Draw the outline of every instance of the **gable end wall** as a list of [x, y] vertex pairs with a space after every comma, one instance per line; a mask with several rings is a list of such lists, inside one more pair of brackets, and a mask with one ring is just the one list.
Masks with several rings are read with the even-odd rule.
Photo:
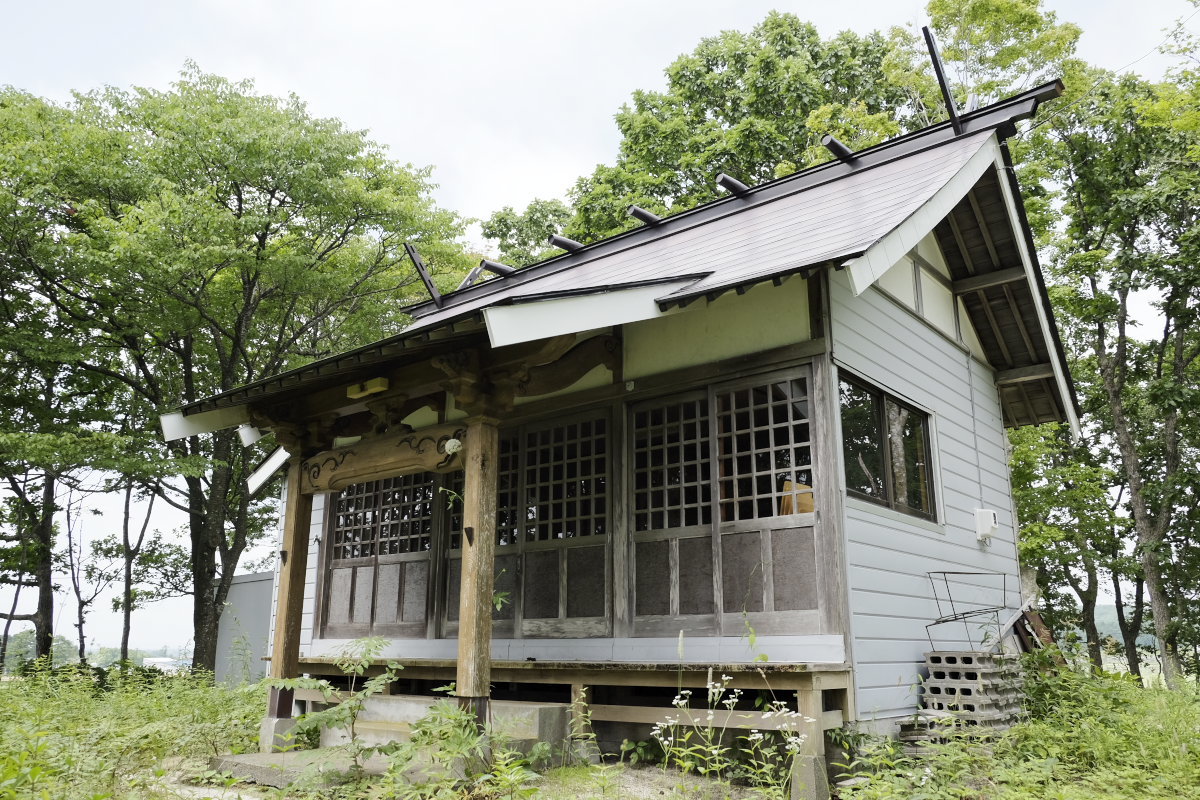
[[[938, 510], [938, 523], [927, 522], [848, 497], [844, 512], [852, 645], [859, 720], [892, 718], [912, 713], [918, 705], [919, 667], [930, 647], [925, 626], [939, 615], [928, 575], [929, 571], [972, 571], [1004, 573], [1007, 577], [1006, 605], [1014, 610], [1019, 603], [1019, 581], [1005, 434], [992, 369], [969, 355], [968, 351], [873, 287], [856, 298], [843, 271], [831, 274], [832, 355], [839, 371], [850, 372], [931, 413], [934, 480]], [[999, 603], [1001, 579], [965, 577], [953, 586], [955, 601]], [[976, 541], [974, 509], [994, 509], [999, 516], [999, 531], [988, 548]], [[934, 642], [939, 649], [968, 649], [963, 623], [934, 627]], [[970, 631], [977, 650], [983, 631], [975, 624]]]

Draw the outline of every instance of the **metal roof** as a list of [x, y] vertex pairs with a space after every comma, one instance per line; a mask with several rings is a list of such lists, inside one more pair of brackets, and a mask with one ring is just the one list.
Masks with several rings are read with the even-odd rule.
[[[956, 137], [948, 121], [858, 152], [849, 163], [836, 160], [635, 229], [498, 278], [442, 296], [439, 306], [431, 301], [411, 307], [415, 324], [384, 340], [190, 404], [183, 409], [184, 415], [242, 404], [307, 387], [326, 385], [337, 375], [383, 361], [402, 362], [428, 352], [429, 345], [458, 326], [479, 330], [473, 323], [485, 308], [547, 297], [608, 291], [687, 277], [694, 280], [681, 288], [676, 283], [658, 302], [662, 308], [798, 272], [805, 272], [860, 255], [918, 210], [985, 145], [1012, 134], [1014, 121], [1032, 116], [1039, 103], [1061, 93], [1061, 83], [1055, 81], [962, 117], [964, 133]], [[1058, 342], [1039, 348], [1039, 357]]]

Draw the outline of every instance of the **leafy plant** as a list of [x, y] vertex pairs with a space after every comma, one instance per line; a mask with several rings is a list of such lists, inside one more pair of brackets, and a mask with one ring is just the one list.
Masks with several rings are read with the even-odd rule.
[[479, 729], [474, 714], [451, 700], [441, 700], [434, 704], [428, 713], [412, 726], [409, 739], [398, 744], [390, 754], [386, 781], [390, 790], [388, 796], [412, 800], [433, 800], [460, 796], [460, 786], [476, 782], [487, 772], [487, 739]]
[[938, 732], [940, 741], [923, 746], [918, 756], [904, 756], [893, 742], [870, 738], [854, 742], [857, 751], [847, 771], [863, 780], [841, 791], [847, 800], [881, 800], [898, 797], [945, 798], [980, 800], [1017, 800], [1032, 797], [1052, 797], [1061, 800], [1083, 800], [1093, 798], [1200, 798], [1200, 695], [1193, 685], [1171, 692], [1160, 687], [1142, 688], [1133, 677], [1059, 666], [1050, 653], [1042, 652], [1025, 658], [1028, 719], [999, 734], [950, 721]]
[[648, 740], [623, 740], [620, 746], [620, 755], [622, 759], [627, 759], [631, 765], [657, 763], [663, 759], [663, 751], [658, 739], [653, 737]]
[[[714, 681], [711, 670], [707, 682], [707, 701], [702, 709], [691, 709], [692, 691], [682, 688], [671, 703], [678, 711], [652, 727], [652, 738], [662, 750], [662, 766], [675, 768], [686, 774], [692, 773], [728, 784], [735, 781], [748, 785], [756, 796], [773, 800], [788, 796], [793, 765], [806, 739], [801, 726], [811, 722], [779, 700], [766, 701], [764, 716], [779, 722], [779, 730], [738, 733], [728, 728], [729, 712], [735, 711], [744, 691], [729, 686], [733, 678], [727, 674]], [[635, 742], [630, 749], [635, 751], [639, 746]]]
[[166, 675], [113, 669], [107, 672], [102, 683], [93, 672], [78, 669], [53, 671], [45, 668], [6, 681], [0, 691], [4, 701], [0, 706], [0, 800], [35, 798], [159, 798], [164, 762], [169, 758], [184, 767], [202, 763], [215, 754], [257, 750], [257, 726], [266, 700], [261, 686], [230, 688], [213, 684], [211, 675]]
[[340, 691], [325, 679], [303, 678], [275, 680], [270, 683], [276, 688], [297, 689], [313, 689], [319, 691], [326, 702], [324, 709], [307, 713], [298, 718], [294, 730], [294, 736], [318, 734], [321, 729], [345, 729], [350, 737], [345, 748], [351, 759], [353, 776], [362, 776], [364, 761], [372, 755], [389, 747], [364, 744], [356, 734], [355, 725], [369, 698], [386, 690], [387, 685], [395, 680], [402, 667], [391, 661], [378, 675], [363, 678], [389, 643], [386, 637], [369, 637], [353, 641], [343, 649], [335, 663], [338, 668], [348, 679], [348, 690]]

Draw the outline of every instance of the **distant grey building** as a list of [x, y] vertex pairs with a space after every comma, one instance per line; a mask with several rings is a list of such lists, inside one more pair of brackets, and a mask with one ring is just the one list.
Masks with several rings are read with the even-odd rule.
[[267, 663], [263, 658], [268, 654], [272, 607], [273, 571], [250, 574], [236, 575], [233, 579], [219, 626], [217, 646], [216, 679], [220, 682], [230, 684], [257, 681], [266, 675]]

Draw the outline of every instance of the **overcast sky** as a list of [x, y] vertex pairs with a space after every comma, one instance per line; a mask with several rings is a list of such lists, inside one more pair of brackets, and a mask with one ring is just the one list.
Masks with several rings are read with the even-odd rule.
[[[859, 31], [925, 22], [921, 0], [850, 0], [846, 2], [761, 2], [757, 0], [573, 0], [530, 0], [442, 2], [277, 0], [131, 0], [38, 2], [10, 0], [2, 4], [5, 34], [0, 53], [0, 81], [61, 102], [72, 92], [106, 85], [168, 87], [188, 58], [205, 71], [255, 80], [260, 91], [301, 96], [315, 115], [340, 117], [349, 127], [365, 129], [400, 161], [433, 166], [439, 203], [466, 216], [482, 219], [506, 204], [522, 209], [533, 197], [561, 197], [577, 177], [614, 158], [619, 137], [611, 117], [635, 90], [664, 87], [663, 69], [679, 54], [692, 50], [700, 38], [728, 29], [749, 29], [775, 7], [812, 21], [826, 37], [846, 28]], [[1156, 78], [1166, 66], [1165, 58], [1147, 54], [1163, 40], [1165, 30], [1197, 10], [1186, 0], [1048, 0], [1045, 5], [1084, 28], [1079, 55], [1096, 64], [1117, 70], [1140, 58], [1133, 69]], [[134, 646], [155, 647], [188, 641], [190, 612], [184, 600], [139, 613], [134, 630]], [[116, 644], [120, 620], [102, 610], [91, 617], [89, 637], [100, 644]], [[70, 612], [65, 608], [59, 630], [70, 638]], [[1195, 33], [1200, 27], [1199, 15], [1186, 26]], [[178, 522], [163, 518], [161, 528]]]

